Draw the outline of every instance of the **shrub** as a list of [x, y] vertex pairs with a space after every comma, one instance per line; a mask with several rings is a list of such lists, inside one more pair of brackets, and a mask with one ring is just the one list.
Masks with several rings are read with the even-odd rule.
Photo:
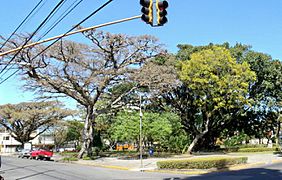
[[224, 168], [228, 166], [238, 164], [242, 164], [247, 162], [247, 157], [230, 158], [226, 157], [214, 157], [212, 158], [198, 158], [194, 159], [176, 160], [161, 161], [157, 162], [157, 164], [158, 168], [163, 169], [202, 169], [219, 168]]
[[270, 148], [266, 147], [262, 147], [263, 146], [259, 147], [246, 147], [248, 148], [242, 147], [244, 148], [240, 147], [233, 147], [223, 148], [222, 150], [226, 152], [263, 152], [272, 151], [276, 151], [279, 149], [276, 147]]
[[269, 148], [265, 147], [261, 147], [259, 148], [240, 148], [239, 147], [238, 152], [259, 152], [270, 151], [274, 151], [277, 149], [275, 148]]
[[79, 154], [76, 152], [71, 152], [66, 151], [58, 153], [63, 156], [71, 157], [75, 157]]
[[87, 156], [83, 157], [83, 160], [92, 160], [92, 158]]
[[237, 147], [244, 148], [258, 148], [267, 147], [267, 144], [243, 144]]
[[241, 145], [243, 141], [247, 139], [248, 137], [246, 134], [242, 133], [238, 134], [240, 135], [233, 136], [225, 140], [224, 143], [225, 146], [229, 147]]
[[78, 161], [78, 158], [74, 157], [65, 157], [61, 160], [69, 162], [70, 161]]

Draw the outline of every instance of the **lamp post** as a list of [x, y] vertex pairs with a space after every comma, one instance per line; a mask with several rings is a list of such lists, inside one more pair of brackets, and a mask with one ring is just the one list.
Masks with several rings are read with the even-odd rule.
[[142, 108], [141, 104], [142, 98], [140, 94], [140, 146], [139, 144], [140, 152], [140, 161], [141, 165], [140, 163], [141, 167], [140, 165], [141, 171], [143, 171], [142, 168], [143, 170], [143, 165], [142, 152], [142, 148], [143, 150], [142, 145], [142, 116], [143, 116], [142, 112]]

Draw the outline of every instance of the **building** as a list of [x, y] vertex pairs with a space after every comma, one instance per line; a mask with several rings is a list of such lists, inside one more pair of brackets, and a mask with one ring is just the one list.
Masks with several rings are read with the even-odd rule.
[[[20, 146], [21, 148], [21, 143], [15, 140], [9, 133], [4, 131], [5, 132], [0, 132], [0, 152], [5, 153], [14, 153]], [[50, 134], [46, 133], [43, 133], [31, 141], [32, 146], [38, 147], [45, 146], [49, 146], [49, 147], [54, 145], [54, 136]]]

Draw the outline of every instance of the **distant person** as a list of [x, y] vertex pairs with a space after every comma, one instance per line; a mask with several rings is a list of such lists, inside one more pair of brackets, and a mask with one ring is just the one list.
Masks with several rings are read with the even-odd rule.
[[153, 148], [150, 148], [149, 151], [149, 155], [150, 157], [153, 156], [154, 152]]

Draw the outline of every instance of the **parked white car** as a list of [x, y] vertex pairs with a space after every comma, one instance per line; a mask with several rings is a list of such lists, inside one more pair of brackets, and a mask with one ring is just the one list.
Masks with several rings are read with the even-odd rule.
[[27, 149], [22, 149], [19, 153], [18, 157], [21, 158], [26, 158], [24, 157], [29, 158], [30, 158], [31, 154], [31, 150]]

